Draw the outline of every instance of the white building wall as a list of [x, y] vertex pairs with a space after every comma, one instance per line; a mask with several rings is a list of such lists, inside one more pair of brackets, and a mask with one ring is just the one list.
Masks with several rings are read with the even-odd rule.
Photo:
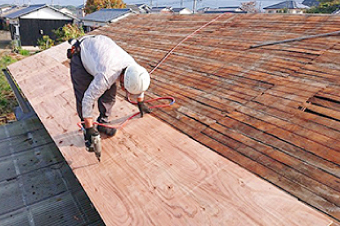
[[71, 20], [72, 18], [65, 15], [50, 8], [46, 7], [30, 13], [19, 18], [26, 19], [43, 19], [60, 20]]
[[192, 11], [188, 9], [184, 9], [180, 11], [179, 14], [192, 14]]
[[[288, 13], [293, 14], [302, 14], [305, 12], [301, 9], [288, 9]], [[266, 8], [265, 13], [282, 13], [283, 9], [267, 9]]]
[[105, 23], [100, 22], [86, 21], [84, 19], [83, 24], [84, 26], [93, 27], [99, 27], [104, 26], [107, 24]]

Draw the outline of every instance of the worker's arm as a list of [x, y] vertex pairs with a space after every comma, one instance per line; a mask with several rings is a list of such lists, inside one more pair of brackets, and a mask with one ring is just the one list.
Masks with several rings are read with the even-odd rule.
[[145, 105], [144, 100], [144, 93], [140, 94], [137, 98], [137, 104], [142, 118], [143, 116], [143, 114], [146, 113], [151, 113], [152, 111], [152, 109], [151, 109]]
[[93, 117], [92, 112], [93, 114], [93, 108], [95, 103], [104, 92], [108, 89], [109, 85], [106, 79], [103, 74], [97, 74], [92, 81], [89, 86], [84, 95], [82, 102], [82, 112], [85, 124], [85, 128], [89, 128], [93, 127]]

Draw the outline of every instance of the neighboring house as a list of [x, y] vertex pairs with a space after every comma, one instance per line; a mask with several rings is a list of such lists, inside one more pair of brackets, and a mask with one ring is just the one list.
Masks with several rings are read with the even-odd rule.
[[16, 6], [7, 5], [3, 5], [1, 6], [0, 7], [0, 14], [2, 14], [2, 13], [7, 11], [13, 8], [14, 7]]
[[150, 13], [151, 9], [152, 8], [145, 4], [127, 4], [126, 7], [127, 8], [131, 10], [133, 12], [139, 14], [146, 14]]
[[1, 9], [0, 18], [0, 30], [8, 30], [9, 23], [7, 19], [6, 21], [6, 16], [19, 10], [20, 10], [24, 8], [28, 6], [23, 7], [15, 6], [10, 7], [12, 8]]
[[240, 8], [242, 7], [236, 6], [228, 6], [226, 7], [218, 7], [217, 10], [226, 11], [239, 12], [244, 11]]
[[85, 15], [85, 10], [84, 10], [85, 8], [83, 3], [81, 6], [80, 4], [77, 8], [76, 6], [76, 17], [79, 19], [83, 18]]
[[127, 16], [133, 12], [129, 9], [101, 9], [97, 11], [87, 15], [81, 19], [85, 31], [90, 31], [97, 28], [108, 24], [122, 18]]
[[153, 14], [171, 14], [172, 12], [172, 8], [170, 7], [152, 7], [150, 13]]
[[336, 14], [339, 15], [340, 13], [340, 9], [338, 9], [333, 12], [332, 13], [332, 14]]
[[198, 10], [198, 13], [202, 13], [206, 14], [211, 13], [247, 13], [240, 8], [241, 7], [235, 6], [231, 6], [229, 7], [222, 7], [214, 8], [206, 7]]
[[63, 13], [68, 15], [75, 16], [73, 12], [70, 10], [66, 8], [61, 8], [59, 11]]
[[172, 12], [175, 14], [191, 14], [193, 13], [190, 9], [182, 7], [183, 8], [172, 8]]
[[297, 14], [301, 14], [305, 12], [309, 7], [295, 1], [285, 1], [277, 4], [272, 5], [267, 7], [264, 7], [265, 13], [286, 13]]
[[37, 46], [37, 41], [45, 35], [47, 35], [51, 38], [55, 40], [56, 36], [53, 31], [62, 27], [66, 24], [73, 23], [75, 18], [71, 16], [61, 12], [54, 8], [45, 4], [39, 5], [32, 5], [12, 13], [6, 15], [6, 19], [9, 20], [11, 34], [12, 40], [18, 41], [17, 46]]
[[321, 3], [317, 0], [304, 0], [302, 3], [302, 4], [310, 7], [317, 6]]

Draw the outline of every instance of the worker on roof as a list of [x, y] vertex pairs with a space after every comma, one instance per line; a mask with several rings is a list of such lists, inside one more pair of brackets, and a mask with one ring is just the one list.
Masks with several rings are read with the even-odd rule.
[[91, 136], [98, 135], [98, 131], [104, 133], [109, 136], [113, 136], [117, 133], [115, 128], [98, 125], [96, 130], [93, 124], [93, 108], [96, 101], [98, 102], [98, 107], [100, 115], [96, 119], [99, 124], [107, 124], [112, 108], [115, 104], [116, 90], [116, 81], [120, 81], [121, 88], [131, 94], [138, 95], [137, 100], [139, 110], [143, 118], [143, 112], [150, 113], [151, 111], [144, 103], [144, 92], [148, 89], [150, 82], [150, 77], [146, 69], [136, 63], [134, 59], [126, 52], [121, 48], [110, 38], [102, 35], [95, 36], [86, 36], [79, 40], [70, 40], [69, 43], [72, 44], [72, 48], [68, 50], [67, 55], [71, 60], [70, 67], [73, 86], [76, 99], [77, 112], [86, 130], [84, 137], [86, 146], [89, 147], [91, 144]]

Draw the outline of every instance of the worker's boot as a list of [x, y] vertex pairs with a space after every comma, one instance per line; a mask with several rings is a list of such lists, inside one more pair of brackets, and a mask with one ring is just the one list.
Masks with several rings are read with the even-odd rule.
[[106, 134], [107, 136], [111, 137], [115, 135], [117, 131], [116, 128], [110, 127], [105, 126], [105, 124], [109, 124], [107, 119], [101, 118], [99, 117], [97, 120], [98, 124], [99, 123], [104, 125], [97, 125], [97, 130], [102, 133]]

